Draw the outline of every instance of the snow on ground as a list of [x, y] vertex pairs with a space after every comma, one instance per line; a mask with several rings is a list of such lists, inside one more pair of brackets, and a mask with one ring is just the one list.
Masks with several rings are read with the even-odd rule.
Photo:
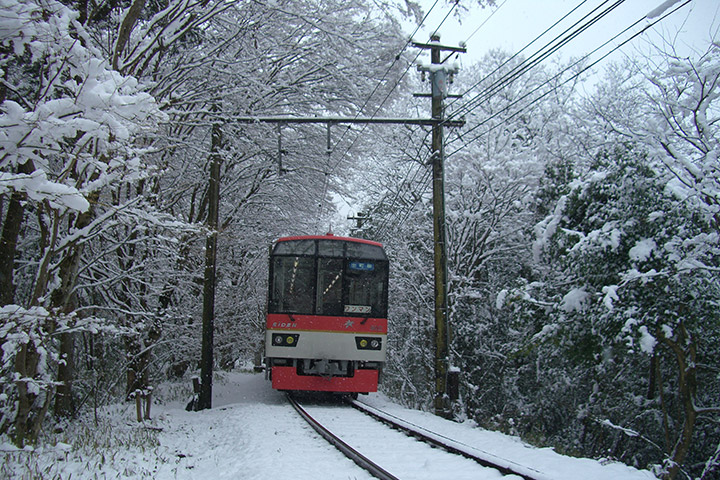
[[[91, 421], [85, 429], [69, 426], [62, 442], [52, 447], [41, 447], [33, 451], [14, 451], [8, 444], [0, 445], [0, 478], [133, 478], [215, 480], [228, 479], [270, 480], [284, 478], [298, 480], [337, 479], [368, 479], [372, 477], [330, 446], [309, 427], [286, 402], [283, 394], [272, 390], [262, 374], [234, 372], [221, 374], [213, 388], [213, 409], [199, 412], [187, 412], [180, 402], [153, 406], [151, 421], [144, 425], [135, 422], [133, 405], [117, 406], [100, 411], [97, 424]], [[608, 463], [562, 456], [551, 450], [529, 447], [516, 438], [445, 420], [425, 412], [409, 410], [393, 403], [380, 393], [360, 397], [361, 401], [410, 423], [454, 440], [486, 455], [522, 465], [542, 473], [542, 477], [560, 480], [646, 480], [655, 478], [652, 474], [617, 463]], [[418, 471], [408, 473], [413, 477], [422, 478], [422, 459], [417, 460]], [[367, 431], [371, 438], [385, 427], [377, 423], [378, 432]], [[453, 472], [448, 472], [447, 478], [454, 478]]]
[[501, 465], [507, 465], [513, 468], [518, 465], [525, 466], [520, 470], [535, 477], [559, 480], [639, 480], [657, 479], [652, 473], [635, 469], [618, 462], [602, 462], [590, 459], [576, 458], [561, 455], [549, 448], [539, 448], [530, 446], [518, 438], [500, 433], [472, 427], [469, 423], [458, 423], [446, 420], [429, 413], [408, 409], [393, 403], [380, 393], [359, 399], [364, 403], [402, 420], [406, 423], [425, 431], [434, 432], [434, 436], [452, 440], [462, 449]]

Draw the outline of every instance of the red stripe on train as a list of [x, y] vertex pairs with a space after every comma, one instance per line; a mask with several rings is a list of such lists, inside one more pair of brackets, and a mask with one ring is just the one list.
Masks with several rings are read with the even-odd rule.
[[323, 331], [364, 333], [387, 334], [387, 319], [379, 318], [341, 317], [307, 315], [273, 314], [268, 314], [266, 321], [266, 328], [270, 330], [282, 330]]

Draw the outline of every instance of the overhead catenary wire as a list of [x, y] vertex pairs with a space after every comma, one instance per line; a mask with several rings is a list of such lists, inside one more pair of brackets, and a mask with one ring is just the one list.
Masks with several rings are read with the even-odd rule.
[[[398, 184], [403, 185], [411, 185], [415, 180], [421, 171], [425, 171], [423, 177], [420, 181], [419, 184], [423, 185], [429, 178], [430, 174], [430, 170], [422, 167], [426, 165], [431, 152], [428, 152], [419, 164], [419, 168], [415, 169], [412, 178], [410, 178], [410, 171], [409, 169], [404, 179]], [[377, 233], [378, 238], [383, 238], [386, 226], [390, 224], [399, 224], [396, 222], [391, 222], [394, 218], [399, 218], [401, 213], [399, 210], [396, 214], [385, 217], [380, 225], [378, 226]], [[400, 187], [395, 194], [393, 200], [388, 208], [391, 212], [398, 202], [402, 192]], [[416, 158], [420, 157], [420, 152], [425, 144], [425, 141], [429, 133], [426, 134], [419, 146]], [[410, 210], [418, 202], [416, 201], [411, 205]]]
[[[576, 79], [581, 75], [636, 38], [669, 16], [692, 2], [692, 0], [686, 0], [685, 2], [659, 17], [654, 21], [647, 25], [612, 49], [567, 79], [540, 95], [524, 106], [526, 108], [533, 105], [555, 91], [561, 86]], [[499, 115], [506, 112], [511, 108], [533, 94], [557, 79], [580, 63], [584, 61], [590, 56], [633, 28], [648, 17], [644, 16], [631, 25], [551, 78], [539, 85], [478, 124], [463, 134], [464, 136], [488, 123]], [[458, 153], [469, 145], [473, 143], [483, 136], [506, 124], [507, 121], [522, 113], [523, 109], [520, 109], [507, 118], [502, 122], [495, 125], [472, 138], [465, 141], [464, 145], [447, 155], [446, 159]]]
[[428, 189], [431, 185], [431, 171], [427, 169], [417, 169], [415, 174], [412, 180], [414, 181], [418, 174], [423, 170], [423, 175], [417, 182], [417, 186], [413, 190], [413, 200], [403, 209], [399, 209], [389, 216], [385, 217], [382, 223], [377, 229], [375, 236], [381, 241], [385, 240], [390, 232], [391, 225], [403, 225], [421, 199], [426, 194]]
[[451, 108], [456, 103], [465, 95], [481, 84], [497, 72], [527, 49], [551, 30], [572, 14], [589, 0], [584, 0], [568, 12], [558, 20], [545, 30], [528, 43], [526, 45], [487, 75], [474, 84], [469, 87], [459, 95], [457, 99], [449, 103], [445, 108]]
[[503, 1], [498, 7], [494, 9], [490, 15], [482, 22], [480, 24], [466, 39], [463, 43], [467, 45], [472, 37], [491, 19], [507, 2], [507, 0], [503, 0]]
[[[584, 0], [582, 3], [574, 8], [569, 12], [562, 17], [550, 27], [543, 32], [542, 34], [537, 37], [522, 49], [511, 58], [514, 58], [540, 38], [566, 18], [574, 12], [578, 8], [588, 0]], [[381, 236], [386, 232], [384, 230], [386, 225], [390, 222], [390, 218], [386, 218], [383, 222], [378, 229], [378, 235]], [[421, 194], [416, 196], [416, 200], [411, 206], [408, 210], [407, 214], [405, 216], [406, 219], [410, 214], [412, 210], [419, 200]], [[395, 195], [391, 204], [390, 210], [397, 202], [401, 193], [399, 189]], [[398, 212], [398, 214], [391, 217], [393, 218], [399, 218], [402, 212]], [[541, 51], [545, 48], [553, 42], [547, 44], [538, 51]], [[428, 134], [424, 137], [422, 144], [424, 144]], [[413, 177], [413, 181], [417, 176], [418, 169], [416, 170], [416, 174]], [[479, 26], [471, 36], [475, 34], [479, 30]], [[405, 178], [407, 179], [409, 176], [409, 171]], [[576, 26], [581, 20], [576, 22]], [[585, 18], [591, 14], [587, 14]], [[405, 183], [404, 179], [401, 183]], [[608, 3], [606, 2], [610, 0], [605, 0], [607, 1], [603, 3]], [[622, 0], [618, 3], [622, 3]], [[553, 41], [557, 40], [558, 37]], [[483, 26], [484, 24], [486, 22], [483, 22]], [[424, 187], [427, 188], [427, 185]], [[595, 10], [597, 10], [598, 6]], [[429, 177], [429, 175], [426, 176]], [[423, 184], [423, 182], [420, 183]]]
[[471, 111], [476, 106], [502, 89], [541, 63], [600, 20], [627, 0], [617, 0], [613, 4], [596, 14], [595, 13], [608, 1], [604, 2], [587, 14], [515, 67], [509, 72], [494, 82], [487, 88], [476, 95], [469, 101], [447, 118], [450, 119]]
[[[486, 124], [494, 118], [508, 110], [518, 103], [560, 77], [594, 54], [632, 29], [647, 18], [647, 14], [587, 54], [577, 61], [517, 100], [513, 102], [492, 116], [462, 135], [461, 139], [471, 132]], [[535, 104], [543, 98], [555, 91], [561, 86], [575, 79], [619, 49], [658, 23], [690, 3], [691, 0], [687, 1], [657, 19], [587, 66], [563, 82], [534, 99], [528, 106]], [[507, 121], [520, 114], [522, 109], [513, 114], [502, 123], [494, 126], [467, 141], [461, 147], [449, 154], [446, 158], [453, 156], [483, 136], [500, 127]], [[422, 194], [419, 194], [407, 210], [406, 218], [410, 215]], [[386, 219], [378, 230], [378, 236], [383, 236], [385, 232], [385, 226], [390, 220]], [[394, 204], [400, 192], [395, 194]], [[399, 219], [400, 214], [391, 216]], [[525, 48], [540, 37], [536, 37], [536, 39], [529, 43]], [[417, 177], [417, 173], [413, 176], [413, 180]], [[475, 110], [476, 106], [468, 111]], [[448, 143], [452, 143], [458, 140], [453, 140]], [[421, 181], [420, 186], [425, 182]]]
[[[414, 193], [416, 194], [414, 199], [410, 205], [406, 207], [404, 216], [400, 219], [401, 212], [397, 212], [399, 213], [392, 218], [397, 218], [398, 222], [394, 222], [391, 224], [403, 225], [412, 213], [419, 202], [431, 186], [431, 170], [427, 169], [426, 168], [422, 178], [418, 181], [419, 189], [415, 189]], [[385, 239], [385, 235], [389, 233], [384, 227], [390, 223], [386, 221], [383, 224], [381, 229], [378, 229], [378, 238]]]
[[[452, 13], [459, 3], [459, 0], [456, 0], [451, 8], [440, 23], [437, 28], [434, 29], [431, 38], [435, 35]], [[389, 208], [391, 210], [396, 204], [400, 197], [401, 192], [400, 188], [396, 193]], [[389, 219], [385, 217], [385, 219], [378, 229], [378, 236], [381, 236], [384, 232], [385, 225], [388, 223]], [[401, 78], [408, 73], [410, 67], [415, 63], [421, 52], [418, 52], [413, 61], [409, 63]], [[421, 145], [418, 151], [418, 155], [429, 134], [427, 131], [424, 137], [420, 144]], [[405, 184], [410, 174], [409, 170], [401, 184]], [[384, 100], [381, 105], [388, 99], [392, 91], [390, 91]], [[419, 170], [416, 171], [411, 181], [417, 177]], [[427, 161], [427, 156], [421, 163], [421, 165], [425, 165]], [[479, 26], [478, 28], [475, 32], [479, 31]], [[417, 203], [417, 200], [413, 205]]]
[[[430, 185], [430, 173], [427, 169], [418, 184], [422, 186], [420, 193], [416, 191], [415, 199], [410, 206], [406, 208], [407, 212], [399, 223], [404, 223], [412, 212], [414, 208], [425, 193]], [[399, 211], [395, 214], [385, 218], [378, 228], [376, 234], [380, 239], [385, 235], [385, 227], [389, 224], [391, 219], [399, 219], [403, 212]], [[483, 26], [492, 18], [508, 0], [504, 0], [502, 4], [495, 8], [488, 18], [483, 21], [466, 39], [463, 43], [467, 44], [474, 35], [478, 33]], [[412, 178], [408, 180], [410, 174], [410, 170], [400, 184], [410, 185], [417, 177], [421, 169], [417, 168]], [[394, 196], [389, 208], [391, 211], [397, 203], [402, 192], [399, 188]], [[429, 135], [427, 131], [418, 150], [418, 155]], [[431, 153], [428, 153], [423, 161], [419, 165], [425, 165]], [[441, 25], [446, 21], [452, 11], [451, 9], [440, 24]], [[420, 54], [420, 52], [410, 64], [414, 64]], [[440, 25], [435, 31], [439, 31]]]
[[[382, 84], [395, 65], [400, 59], [402, 54], [410, 44], [413, 36], [417, 33], [437, 4], [438, 4], [439, 0], [435, 0], [434, 3], [425, 15], [412, 34], [401, 49], [396, 55], [394, 60], [377, 83], [374, 89], [368, 96], [356, 115], [355, 118], [358, 118]], [[399, 82], [402, 78], [402, 75], [399, 80], [395, 82], [394, 86], [390, 90], [390, 91], [381, 105], [387, 100], [392, 91], [399, 86]], [[345, 130], [335, 146], [337, 146], [348, 130]], [[374, 119], [374, 114], [370, 117]], [[374, 113], [377, 113], [377, 108]], [[333, 147], [333, 152], [334, 150], [336, 147]]]
[[[408, 40], [400, 52], [396, 55], [395, 60], [386, 73], [382, 80], [378, 83], [376, 87], [365, 102], [356, 116], [356, 119], [367, 105], [370, 99], [378, 89], [384, 79], [398, 60], [403, 52], [411, 42], [414, 36], [424, 23], [427, 18], [437, 4], [439, 0], [435, 2]], [[325, 176], [322, 196], [321, 201], [323, 203], [327, 192], [329, 175], [338, 167], [342, 160], [357, 142], [368, 125], [363, 125], [353, 141], [345, 150]], [[415, 63], [421, 52], [418, 52], [414, 58], [408, 65], [403, 73], [389, 90], [385, 97], [373, 112], [370, 118], [374, 118], [390, 97], [410, 69]], [[460, 1], [456, 0], [450, 9], [433, 32], [437, 32], [450, 16]], [[346, 129], [336, 143], [334, 147], [328, 149], [329, 158], [333, 154], [349, 129]], [[322, 215], [322, 203], [321, 207], [320, 218]], [[423, 145], [428, 134], [426, 134]]]
[[[355, 144], [367, 127], [365, 124], [353, 141], [347, 148], [343, 154], [339, 157], [334, 166], [330, 168], [330, 159], [350, 128], [345, 129], [340, 138], [336, 141], [334, 146], [328, 145], [328, 169], [325, 173], [325, 177], [323, 183], [323, 189], [320, 204], [320, 211], [318, 217], [318, 223], [322, 220], [325, 198], [327, 195], [329, 176], [334, 172], [345, 157]], [[400, 59], [402, 54], [410, 44], [414, 35], [416, 34], [425, 22], [430, 14], [440, 1], [436, 0], [416, 28], [405, 43], [401, 50], [396, 55], [394, 60], [385, 72], [356, 114], [354, 119], [357, 119], [364, 110], [394, 66]], [[415, 60], [408, 64], [408, 66], [405, 71], [396, 81], [383, 100], [375, 110], [371, 116], [373, 118], [389, 98], [393, 91], [397, 88], [404, 77]], [[456, 3], [450, 11], [451, 11], [457, 6], [457, 1]], [[418, 54], [415, 59], [420, 55]], [[449, 14], [445, 18], [449, 16]]]
[[[432, 7], [428, 11], [421, 22], [410, 36], [401, 50], [396, 56], [394, 61], [385, 73], [385, 74], [358, 112], [355, 118], [359, 116], [367, 105], [372, 97], [407, 47], [412, 41], [412, 39], [422, 26], [427, 18], [440, 0], [436, 0]], [[371, 115], [370, 118], [374, 118], [387, 101], [418, 58], [421, 52], [418, 52], [412, 61], [408, 62], [408, 65], [403, 73], [389, 90], [385, 97]], [[435, 32], [440, 29], [452, 12], [457, 6], [460, 0], [457, 0], [437, 27], [433, 31]], [[350, 146], [346, 149], [344, 154], [337, 163], [335, 169], [340, 162], [343, 156], [353, 147], [357, 140], [367, 127], [365, 124]], [[345, 130], [333, 149], [333, 152], [341, 142], [348, 130]]]

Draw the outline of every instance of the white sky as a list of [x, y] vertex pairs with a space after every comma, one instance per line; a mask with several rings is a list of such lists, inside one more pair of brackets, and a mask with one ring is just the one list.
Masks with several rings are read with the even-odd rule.
[[[440, 26], [441, 43], [456, 46], [462, 41], [466, 41], [468, 53], [459, 55], [460, 63], [467, 65], [480, 61], [489, 50], [500, 48], [514, 54], [577, 6], [582, 5], [575, 12], [522, 53], [527, 57], [599, 6], [606, 7], [613, 4], [616, 0], [496, 0], [496, 6], [491, 8], [480, 8], [475, 0], [459, 0], [464, 5], [469, 5], [469, 11], [462, 13], [460, 20], [454, 12]], [[720, 40], [720, 0], [693, 0], [597, 65], [600, 70], [606, 62], [622, 58], [623, 52], [630, 54], [638, 50], [647, 51], [653, 45], [661, 45], [664, 38], [672, 42], [680, 55], [690, 55], [692, 49], [699, 53], [705, 52], [711, 39]], [[592, 51], [664, 3], [664, 0], [627, 0], [603, 19], [566, 45], [555, 55], [565, 59], [582, 56]], [[438, 0], [422, 27], [413, 37], [415, 41], [426, 42], [451, 9], [451, 3], [446, 0]], [[591, 63], [651, 22], [645, 20], [628, 33], [590, 57]], [[336, 203], [344, 216], [347, 212], [356, 210], [343, 199], [337, 199]], [[427, 14], [436, 0], [418, 0]], [[404, 27], [409, 36], [415, 30], [416, 26], [408, 21]], [[420, 57], [425, 63], [429, 62], [429, 54], [425, 51]], [[680, 0], [667, 11], [683, 4], [685, 0]]]
[[[594, 9], [604, 3], [611, 5], [615, 1], [583, 0], [496, 0], [496, 8], [479, 8], [474, 0], [461, 0], [462, 5], [470, 5], [470, 11], [464, 13], [460, 19], [453, 13], [440, 27], [441, 44], [456, 45], [466, 40], [468, 53], [460, 56], [463, 63], [472, 63], [479, 60], [489, 49], [500, 48], [515, 53], [578, 5], [583, 4], [579, 9], [525, 51], [526, 55], [532, 53]], [[689, 54], [688, 44], [703, 52], [713, 35], [717, 40], [720, 26], [720, 0], [693, 0], [690, 4], [682, 8], [621, 49], [629, 53], [638, 48], [646, 50], [649, 43], [656, 44], [664, 38], [671, 39], [681, 54]], [[562, 57], [581, 56], [588, 53], [665, 2], [661, 0], [627, 0], [598, 23], [573, 40], [559, 52]], [[427, 41], [430, 35], [441, 23], [451, 8], [446, 0], [439, 0], [423, 26], [413, 38], [417, 41]], [[630, 32], [591, 58], [597, 58], [631, 35]], [[419, 0], [426, 13], [433, 5], [436, 0]], [[631, 31], [635, 33], [647, 24], [646, 20]], [[682, 4], [685, 0], [679, 0], [669, 11]], [[412, 33], [415, 25], [407, 25], [408, 33]]]

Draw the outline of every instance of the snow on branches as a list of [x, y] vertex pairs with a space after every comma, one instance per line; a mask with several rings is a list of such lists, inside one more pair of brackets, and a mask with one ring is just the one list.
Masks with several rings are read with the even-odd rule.
[[[86, 212], [88, 205], [83, 195], [89, 193], [77, 188], [80, 180], [93, 178], [93, 189], [101, 187], [107, 181], [99, 181], [104, 175], [121, 175], [111, 171], [122, 165], [122, 170], [135, 164], [131, 160], [139, 154], [132, 144], [162, 118], [153, 98], [142, 90], [136, 79], [122, 75], [110, 68], [76, 19], [79, 14], [56, 1], [0, 0], [4, 13], [0, 20], [0, 43], [5, 54], [0, 65], [3, 73], [0, 112], [0, 169], [4, 172], [0, 182], [0, 190], [22, 191], [35, 201], [47, 199], [56, 207]], [[14, 171], [21, 165], [25, 166], [25, 176]]]

